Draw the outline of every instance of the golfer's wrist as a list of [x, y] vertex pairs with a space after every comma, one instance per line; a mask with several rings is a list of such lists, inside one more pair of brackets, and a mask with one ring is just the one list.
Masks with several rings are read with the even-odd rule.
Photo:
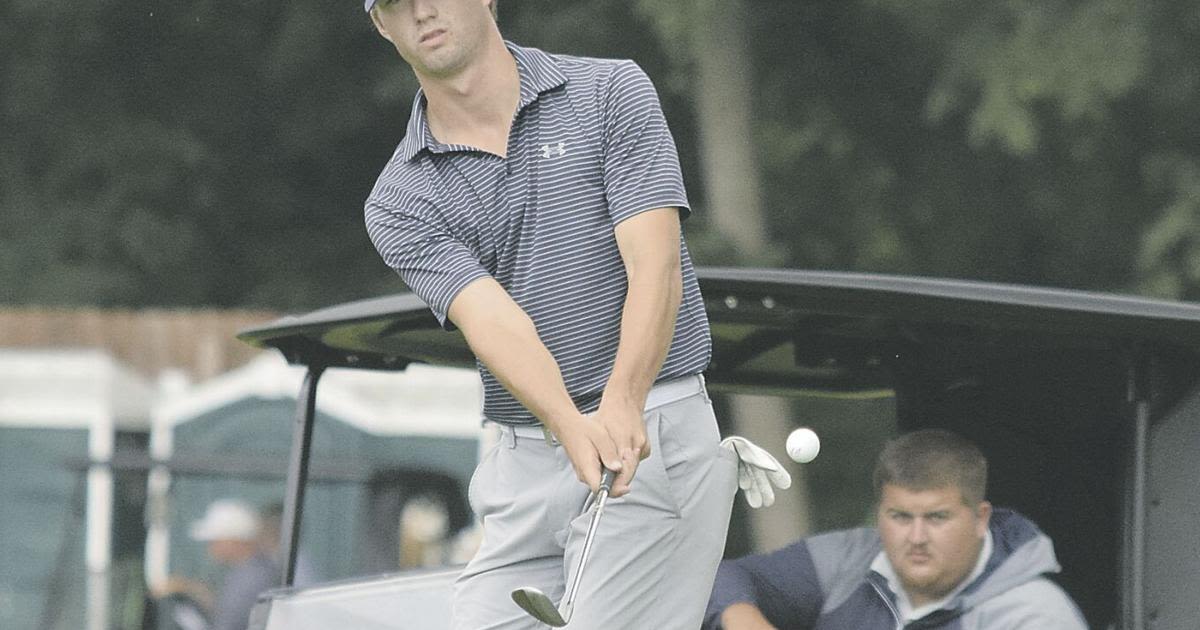
[[630, 411], [640, 413], [644, 407], [646, 394], [637, 394], [629, 388], [619, 387], [610, 382], [609, 386], [605, 389], [601, 397], [600, 408], [606, 410]]
[[571, 431], [574, 426], [585, 420], [584, 416], [577, 411], [573, 406], [568, 410], [564, 410], [553, 413], [549, 413], [540, 419], [545, 427], [557, 437], [561, 438], [562, 434]]

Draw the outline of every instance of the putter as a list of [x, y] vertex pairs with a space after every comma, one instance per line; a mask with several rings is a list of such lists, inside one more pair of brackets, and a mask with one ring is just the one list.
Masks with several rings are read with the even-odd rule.
[[522, 587], [512, 591], [511, 596], [514, 602], [534, 618], [552, 627], [563, 627], [569, 622], [583, 572], [600, 518], [603, 512], [615, 475], [613, 471], [604, 468], [595, 506], [595, 510], [585, 537], [584, 545], [574, 578], [563, 599], [561, 606], [557, 607], [541, 590], [534, 587]]

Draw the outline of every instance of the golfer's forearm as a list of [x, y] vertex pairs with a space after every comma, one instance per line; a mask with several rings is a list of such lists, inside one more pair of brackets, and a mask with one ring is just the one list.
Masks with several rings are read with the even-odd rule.
[[682, 282], [677, 258], [673, 261], [665, 261], [631, 267], [627, 295], [622, 315], [619, 344], [613, 370], [604, 392], [604, 401], [627, 404], [640, 408], [644, 407], [645, 400], [667, 355], [674, 332], [676, 319], [682, 296]]
[[677, 208], [661, 208], [630, 218], [616, 227], [616, 237], [626, 271], [628, 285], [620, 329], [620, 339], [612, 373], [604, 391], [603, 402], [642, 407], [668, 353], [674, 333], [676, 319], [682, 298], [682, 282], [680, 252], [680, 228]]
[[554, 431], [560, 421], [576, 417], [578, 412], [566, 389], [559, 366], [538, 335], [534, 323], [497, 282], [487, 277], [474, 282], [462, 290], [451, 305], [448, 317], [462, 330], [471, 350], [505, 388], [535, 416]]
[[721, 625], [724, 630], [775, 630], [775, 626], [770, 623], [762, 613], [759, 608], [752, 604], [746, 603], [737, 603], [729, 606], [721, 613]]

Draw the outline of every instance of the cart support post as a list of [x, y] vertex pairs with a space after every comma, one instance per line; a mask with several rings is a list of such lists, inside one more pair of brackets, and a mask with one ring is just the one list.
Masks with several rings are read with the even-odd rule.
[[315, 416], [317, 385], [325, 366], [310, 366], [306, 374], [298, 397], [294, 422], [281, 527], [281, 547], [283, 551], [282, 586], [289, 587], [293, 585], [305, 491], [307, 482], [312, 435]]
[[1146, 534], [1149, 439], [1151, 412], [1151, 364], [1144, 354], [1135, 349], [1131, 354], [1128, 371], [1128, 397], [1132, 407], [1131, 450], [1127, 480], [1125, 543], [1126, 580], [1123, 599], [1124, 621], [1122, 627], [1128, 630], [1144, 630], [1146, 622], [1145, 597], [1145, 580]]

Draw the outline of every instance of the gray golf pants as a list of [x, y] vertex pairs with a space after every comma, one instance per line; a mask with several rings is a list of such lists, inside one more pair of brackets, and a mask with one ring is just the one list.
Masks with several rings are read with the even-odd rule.
[[[701, 376], [691, 376], [657, 384], [648, 397], [644, 418], [653, 453], [639, 465], [629, 494], [607, 502], [580, 585], [569, 630], [606, 629], [694, 630], [699, 628], [723, 551], [736, 485], [736, 455], [720, 447], [716, 421]], [[563, 448], [547, 442], [539, 428], [504, 428], [501, 441], [482, 459], [471, 480], [469, 500], [484, 529], [481, 547], [455, 583], [453, 630], [526, 630], [546, 628], [515, 605], [510, 595], [514, 588], [536, 586], [558, 604], [575, 572], [592, 512], [580, 514], [590, 498], [588, 488], [578, 480]]]

